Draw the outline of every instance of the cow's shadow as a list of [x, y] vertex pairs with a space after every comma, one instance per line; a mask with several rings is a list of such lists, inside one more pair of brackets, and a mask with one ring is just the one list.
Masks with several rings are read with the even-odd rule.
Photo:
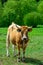
[[25, 63], [30, 63], [39, 65], [43, 65], [43, 61], [42, 63], [41, 60], [36, 59], [32, 58], [25, 58], [24, 64]]

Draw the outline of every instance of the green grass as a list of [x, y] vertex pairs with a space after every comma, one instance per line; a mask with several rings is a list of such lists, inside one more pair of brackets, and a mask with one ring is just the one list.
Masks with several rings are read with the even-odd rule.
[[43, 28], [35, 28], [32, 30], [33, 31], [28, 33], [30, 40], [26, 49], [26, 53], [25, 56], [26, 54], [26, 58], [25, 62], [20, 62], [20, 63], [16, 61], [17, 57], [13, 57], [13, 54], [11, 46], [10, 49], [10, 57], [7, 57], [6, 54], [6, 38], [7, 28], [0, 28], [0, 65], [43, 65]]

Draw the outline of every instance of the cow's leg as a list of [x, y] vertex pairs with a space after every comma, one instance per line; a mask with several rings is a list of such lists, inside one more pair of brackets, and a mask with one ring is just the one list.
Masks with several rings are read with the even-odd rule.
[[6, 46], [7, 56], [9, 57], [10, 56], [9, 52], [9, 48], [10, 42], [9, 34], [7, 34], [6, 42]]
[[18, 45], [18, 57], [17, 61], [20, 62], [20, 47]]
[[14, 57], [16, 56], [16, 46], [15, 45], [11, 46], [13, 47]]
[[25, 48], [23, 48], [23, 56], [22, 60], [25, 61]]

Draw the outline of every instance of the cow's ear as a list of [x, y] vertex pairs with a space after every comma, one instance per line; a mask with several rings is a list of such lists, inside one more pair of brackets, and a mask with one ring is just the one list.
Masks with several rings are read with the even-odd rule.
[[28, 27], [28, 31], [32, 31], [32, 26], [30, 27]]
[[21, 32], [21, 29], [19, 28], [16, 30], [19, 32]]

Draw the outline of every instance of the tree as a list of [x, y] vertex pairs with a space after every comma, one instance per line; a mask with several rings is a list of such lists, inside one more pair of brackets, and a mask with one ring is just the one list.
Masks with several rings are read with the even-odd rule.
[[1, 27], [2, 18], [3, 10], [1, 2], [0, 3], [0, 25]]
[[1, 0], [3, 6], [3, 4], [8, 0]]
[[37, 9], [37, 11], [41, 13], [42, 15], [43, 13], [43, 1], [41, 1], [38, 6]]
[[29, 13], [25, 15], [23, 20], [24, 20], [25, 25], [36, 27], [37, 27], [38, 24], [42, 23], [42, 18], [40, 13], [34, 12], [30, 12], [32, 13]]
[[11, 0], [7, 1], [7, 2], [4, 6], [3, 16], [3, 20], [4, 22], [8, 22], [9, 21], [8, 25], [13, 21], [18, 24], [20, 25], [24, 25], [23, 19], [24, 15], [32, 11], [36, 10], [37, 6], [36, 1], [34, 0], [24, 0], [16, 1], [12, 0], [10, 1]]

